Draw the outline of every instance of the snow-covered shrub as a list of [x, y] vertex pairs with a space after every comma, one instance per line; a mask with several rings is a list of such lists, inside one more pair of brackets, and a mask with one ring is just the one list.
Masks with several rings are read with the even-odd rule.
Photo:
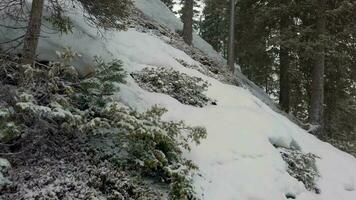
[[201, 72], [201, 73], [214, 78], [219, 78], [217, 74], [221, 73], [220, 72], [211, 68], [212, 67], [207, 66], [197, 65], [193, 65], [189, 64], [185, 61], [181, 59], [177, 59], [176, 57], [176, 60], [182, 65], [187, 68], [195, 69], [196, 70], [200, 72]]
[[190, 161], [185, 159], [182, 154], [184, 149], [189, 151], [191, 142], [199, 143], [199, 140], [206, 137], [206, 130], [201, 127], [190, 127], [181, 122], [170, 122], [162, 121], [161, 116], [167, 111], [163, 108], [155, 107], [143, 113], [139, 113], [128, 108], [117, 102], [109, 102], [101, 112], [83, 128], [95, 134], [103, 134], [112, 133], [117, 134], [123, 143], [122, 154], [127, 156], [120, 157], [118, 163], [135, 171], [139, 171], [143, 175], [159, 179], [159, 180], [171, 185], [171, 199], [186, 199], [194, 193], [191, 183], [191, 178], [192, 172], [197, 167]]
[[174, 70], [161, 67], [156, 68], [146, 68], [141, 71], [137, 72], [131, 74], [141, 87], [151, 92], [163, 93], [168, 95], [176, 99], [180, 102], [184, 104], [202, 107], [210, 103], [213, 103], [213, 100], [206, 96], [204, 93], [207, 89], [209, 85], [209, 83], [200, 78], [196, 77], [192, 77]]
[[23, 130], [23, 125], [17, 122], [13, 119], [13, 108], [7, 108], [0, 106], [0, 141], [3, 142], [7, 142], [12, 140], [12, 139], [20, 136]]
[[305, 188], [311, 191], [315, 191], [317, 193], [321, 192], [318, 189], [315, 184], [316, 179], [320, 176], [315, 165], [316, 159], [319, 157], [311, 153], [306, 154], [298, 150], [282, 148], [279, 148], [281, 154], [284, 161], [288, 164], [288, 168], [287, 172], [293, 177], [302, 182], [305, 186]]

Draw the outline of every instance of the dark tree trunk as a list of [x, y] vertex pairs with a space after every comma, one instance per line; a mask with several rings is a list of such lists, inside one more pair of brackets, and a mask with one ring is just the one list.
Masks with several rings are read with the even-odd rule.
[[33, 63], [35, 59], [38, 42], [41, 29], [41, 22], [43, 11], [44, 4], [44, 0], [33, 0], [32, 2], [32, 6], [27, 31], [25, 35], [24, 41], [23, 52], [23, 61], [22, 59], [23, 64], [31, 64]]
[[316, 22], [317, 41], [316, 53], [314, 62], [314, 66], [312, 70], [312, 74], [311, 97], [311, 102], [309, 116], [309, 122], [314, 125], [318, 125], [318, 127], [315, 131], [314, 134], [318, 135], [319, 137], [323, 137], [324, 125], [324, 82], [325, 60], [325, 48], [324, 43], [322, 38], [326, 31], [326, 20], [324, 11], [323, 6], [324, 8], [324, 0], [320, 0], [320, 8]]
[[[280, 46], [279, 58], [280, 60], [280, 86], [279, 103], [281, 107], [282, 111], [289, 112], [290, 108], [290, 94], [289, 96], [290, 88], [290, 82], [289, 84], [290, 79], [289, 64], [290, 66], [289, 50], [287, 46], [283, 42]], [[286, 36], [286, 32], [288, 28], [290, 20], [286, 17], [282, 17], [280, 23], [280, 31], [282, 40], [287, 37]]]
[[231, 72], [234, 73], [235, 67], [235, 43], [234, 45], [235, 37], [235, 0], [230, 0], [230, 19], [229, 32], [228, 51], [228, 59], [227, 57], [228, 62], [229, 63], [227, 63]]
[[193, 37], [193, 14], [194, 0], [185, 0], [183, 11], [183, 17], [182, 15], [184, 26], [182, 35], [184, 40], [188, 45], [192, 45]]

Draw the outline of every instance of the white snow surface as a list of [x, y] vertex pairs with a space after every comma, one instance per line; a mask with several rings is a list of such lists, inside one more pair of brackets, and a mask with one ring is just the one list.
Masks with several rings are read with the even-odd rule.
[[[356, 159], [350, 155], [336, 149], [329, 144], [322, 142], [297, 126], [283, 116], [275, 112], [244, 88], [221, 83], [217, 80], [206, 76], [195, 70], [186, 68], [176, 61], [175, 58], [183, 59], [188, 63], [197, 63], [192, 58], [183, 52], [174, 48], [158, 37], [149, 33], [138, 32], [133, 29], [123, 32], [105, 32], [105, 38], [97, 36], [97, 30], [86, 24], [79, 10], [73, 10], [70, 14], [75, 26], [74, 33], [69, 35], [51, 34], [43, 33], [39, 47], [39, 54], [45, 59], [53, 59], [56, 51], [66, 46], [70, 47], [83, 55], [81, 64], [91, 64], [91, 59], [94, 55], [98, 55], [108, 61], [114, 58], [123, 59], [125, 68], [129, 73], [147, 67], [162, 67], [173, 68], [189, 75], [203, 78], [211, 84], [206, 94], [211, 98], [217, 100], [218, 105], [200, 108], [184, 105], [167, 95], [148, 92], [140, 88], [136, 82], [128, 75], [127, 84], [121, 85], [121, 90], [115, 97], [137, 110], [143, 111], [156, 104], [164, 106], [168, 109], [168, 113], [164, 115], [164, 120], [184, 120], [187, 124], [205, 126], [208, 132], [208, 137], [198, 146], [193, 146], [192, 151], [186, 153], [186, 157], [193, 160], [199, 167], [199, 174], [194, 177], [194, 186], [200, 197], [205, 200], [286, 200], [285, 194], [294, 194], [298, 200], [356, 200]], [[273, 144], [284, 147], [296, 145], [305, 153], [310, 152], [319, 156], [316, 165], [321, 175], [316, 184], [321, 189], [321, 194], [317, 194], [307, 191], [302, 184], [287, 173], [287, 166], [280, 154]], [[136, 0], [135, 5], [150, 17], [160, 23], [174, 29], [182, 24], [167, 9], [159, 0]], [[211, 55], [218, 55], [210, 46], [204, 43]], [[6, 36], [0, 31], [2, 37], [12, 36], [17, 34], [8, 32]]]
[[[183, 26], [183, 24], [180, 19], [179, 19], [159, 0], [135, 0], [135, 6], [145, 13], [145, 15], [146, 15], [157, 22], [169, 28], [173, 31], [175, 31], [182, 30]], [[193, 45], [198, 48], [214, 60], [224, 63], [226, 63], [225, 59], [218, 53], [212, 48], [213, 47], [195, 33], [193, 36]], [[241, 68], [237, 66], [235, 66], [239, 69]]]

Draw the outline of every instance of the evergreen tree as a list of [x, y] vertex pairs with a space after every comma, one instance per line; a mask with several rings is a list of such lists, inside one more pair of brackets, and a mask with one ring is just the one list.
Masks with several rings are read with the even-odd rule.
[[[236, 38], [237, 60], [245, 74], [253, 81], [262, 87], [272, 97], [279, 101], [282, 109], [293, 114], [306, 123], [321, 124], [324, 120], [325, 128], [325, 135], [320, 137], [347, 138], [351, 135], [355, 135], [355, 126], [351, 119], [355, 119], [355, 74], [355, 34], [356, 18], [355, 11], [356, 3], [351, 0], [325, 1], [322, 8], [320, 2], [303, 0], [298, 1], [265, 0], [261, 1], [245, 0], [237, 2]], [[206, 6], [203, 12], [203, 20], [201, 24], [201, 35], [206, 40], [218, 51], [226, 56], [228, 32], [228, 6], [226, 2], [221, 1], [205, 0]], [[314, 74], [313, 82], [313, 68], [318, 68]], [[320, 67], [324, 65], [324, 74]], [[325, 19], [325, 27], [322, 23]]]
[[228, 65], [231, 72], [234, 73], [235, 67], [235, 28], [235, 7], [236, 5], [235, 0], [230, 0], [230, 14], [229, 27], [229, 31], [228, 52], [228, 56], [227, 61], [228, 59]]
[[34, 0], [36, 1], [32, 1], [32, 5], [28, 26], [27, 31], [24, 38], [23, 55], [23, 61], [21, 61], [25, 64], [31, 64], [33, 63], [35, 59], [38, 42], [41, 29], [42, 21], [42, 16], [44, 5], [44, 0]]
[[315, 29], [316, 40], [315, 42], [317, 43], [315, 51], [314, 65], [312, 69], [312, 78], [311, 93], [311, 97], [309, 117], [309, 122], [314, 125], [316, 125], [319, 127], [315, 130], [315, 134], [321, 136], [323, 135], [324, 127], [324, 84], [325, 62], [325, 54], [324, 37], [323, 37], [326, 33], [326, 27], [325, 6], [326, 0], [319, 0], [319, 5], [317, 9], [316, 20], [315, 25], [316, 23], [316, 31]]
[[227, 1], [221, 0], [205, 0], [204, 2], [205, 6], [203, 10], [202, 22], [200, 24], [200, 34], [202, 38], [212, 45], [212, 46], [216, 51], [220, 52], [225, 56], [227, 56], [226, 50], [228, 37], [228, 9], [227, 11], [228, 5]]
[[[279, 50], [279, 86], [280, 90], [279, 95], [279, 104], [282, 110], [286, 111], [284, 112], [289, 112], [290, 92], [290, 64], [289, 49], [288, 44], [284, 43], [286, 42], [281, 42]], [[279, 28], [281, 40], [283, 40], [288, 38], [288, 31], [291, 24], [292, 20], [289, 15], [288, 12], [281, 14], [280, 19]]]
[[188, 45], [192, 45], [193, 37], [193, 26], [194, 8], [194, 0], [184, 0], [183, 15], [182, 14], [183, 25], [184, 23], [182, 35], [184, 40]]

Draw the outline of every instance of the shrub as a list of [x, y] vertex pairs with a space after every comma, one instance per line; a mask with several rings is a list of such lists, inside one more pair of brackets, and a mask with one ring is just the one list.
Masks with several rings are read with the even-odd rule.
[[172, 69], [167, 69], [163, 67], [157, 68], [146, 68], [139, 72], [131, 73], [132, 77], [136, 80], [141, 87], [151, 92], [163, 93], [168, 95], [176, 99], [180, 102], [184, 104], [200, 107], [202, 107], [210, 103], [214, 104], [215, 102], [204, 94], [208, 87], [209, 83], [200, 78], [196, 77], [192, 77], [174, 70]]
[[315, 180], [320, 176], [316, 168], [315, 163], [317, 156], [311, 153], [309, 153], [305, 154], [298, 150], [289, 149], [283, 148], [279, 148], [279, 149], [281, 153], [282, 157], [288, 165], [288, 168], [287, 172], [293, 177], [302, 182], [305, 186], [307, 190], [312, 191], [312, 190], [316, 192], [317, 193], [319, 193], [319, 189], [317, 188], [315, 184]]
[[[206, 137], [206, 130], [201, 127], [190, 127], [185, 125], [183, 121], [177, 122], [166, 122], [161, 120], [161, 116], [167, 111], [164, 108], [154, 107], [146, 112], [140, 113], [133, 111], [116, 102], [112, 102], [105, 107], [101, 114], [101, 119], [96, 119], [98, 126], [93, 130], [98, 134], [102, 134], [104, 129], [107, 132], [114, 131], [114, 133], [123, 134], [121, 138], [124, 144], [124, 150], [127, 156], [122, 164], [135, 170], [139, 170], [144, 175], [156, 178], [171, 185], [171, 197], [174, 199], [184, 199], [193, 194], [193, 189], [191, 183], [191, 178], [192, 172], [197, 167], [190, 161], [185, 159], [182, 154], [184, 150], [190, 150], [189, 144], [192, 142], [199, 144], [199, 140]], [[107, 129], [111, 126], [111, 130]]]

